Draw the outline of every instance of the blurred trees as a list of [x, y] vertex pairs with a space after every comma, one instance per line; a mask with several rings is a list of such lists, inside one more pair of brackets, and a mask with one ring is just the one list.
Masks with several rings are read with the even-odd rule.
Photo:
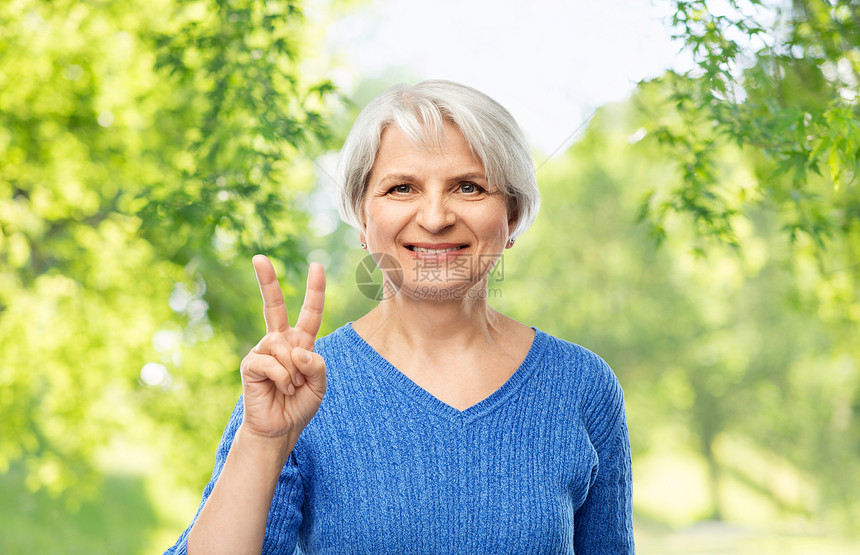
[[[695, 69], [683, 75], [672, 73], [643, 84], [634, 100], [638, 110], [636, 138], [647, 137], [635, 148], [655, 148], [653, 155], [672, 162], [665, 172], [674, 178], [653, 181], [642, 194], [640, 216], [656, 239], [689, 247], [713, 273], [732, 263], [745, 271], [732, 316], [724, 325], [738, 330], [742, 321], [752, 324], [732, 348], [753, 347], [738, 371], [737, 388], [717, 387], [712, 381], [726, 380], [728, 366], [716, 372], [721, 378], [703, 377], [718, 368], [702, 364], [687, 366], [687, 382], [695, 393], [696, 406], [689, 416], [707, 458], [714, 445], [711, 430], [725, 430], [729, 415], [733, 426], [747, 419], [743, 433], [758, 444], [768, 445], [812, 476], [824, 495], [822, 504], [847, 509], [856, 522], [857, 505], [847, 493], [860, 479], [855, 461], [860, 452], [857, 416], [860, 409], [857, 333], [860, 326], [860, 187], [860, 4], [855, 0], [803, 0], [769, 3], [756, 0], [717, 2], [676, 0], [673, 28], [697, 61]], [[719, 261], [721, 245], [731, 245], [737, 256]], [[750, 253], [756, 252], [768, 262], [750, 265]], [[705, 298], [693, 306], [707, 306]]]
[[[668, 213], [687, 214], [700, 232], [731, 243], [736, 240], [733, 221], [755, 205], [766, 205], [779, 214], [779, 222], [792, 240], [808, 239], [822, 246], [833, 242], [839, 245], [845, 236], [857, 237], [860, 206], [857, 181], [860, 164], [860, 4], [855, 0], [798, 0], [771, 3], [758, 0], [729, 0], [725, 2], [676, 0], [672, 24], [677, 38], [692, 52], [697, 66], [683, 75], [669, 75], [658, 80], [669, 85], [666, 100], [678, 109], [662, 114], [655, 112], [646, 128], [656, 135], [676, 160], [684, 178], [673, 190], [654, 190], [643, 207], [658, 237], [662, 235], [661, 223]], [[723, 142], [739, 145], [755, 163], [756, 181], [731, 189], [725, 188], [714, 147]]]
[[306, 40], [300, 6], [291, 0], [156, 0], [145, 5], [127, 0], [101, 2], [17, 0], [0, 4], [0, 383], [0, 412], [5, 416], [0, 443], [0, 473], [17, 461], [25, 464], [27, 485], [59, 493], [72, 488], [71, 500], [95, 484], [94, 455], [119, 430], [140, 442], [148, 428], [171, 456], [174, 473], [201, 481], [211, 468], [211, 449], [236, 398], [235, 377], [239, 354], [260, 332], [253, 280], [247, 261], [250, 254], [264, 250], [282, 262], [281, 271], [302, 265], [299, 243], [307, 218], [296, 206], [296, 197], [312, 185], [308, 150], [318, 150], [325, 139], [323, 120], [332, 85], [300, 76], [302, 45]]

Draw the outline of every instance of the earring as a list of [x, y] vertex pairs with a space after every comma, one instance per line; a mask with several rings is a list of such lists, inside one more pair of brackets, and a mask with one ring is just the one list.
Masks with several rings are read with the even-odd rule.
[[514, 245], [515, 239], [509, 239], [509, 242], [508, 240], [507, 245], [509, 248], [513, 246]]
[[367, 246], [367, 244], [363, 242], [360, 244], [361, 249], [366, 250]]

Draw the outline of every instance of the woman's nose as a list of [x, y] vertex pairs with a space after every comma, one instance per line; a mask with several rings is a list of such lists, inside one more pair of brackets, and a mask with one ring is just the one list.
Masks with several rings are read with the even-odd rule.
[[444, 198], [438, 197], [433, 197], [425, 199], [415, 219], [419, 225], [432, 233], [438, 233], [454, 224], [456, 220], [456, 215]]

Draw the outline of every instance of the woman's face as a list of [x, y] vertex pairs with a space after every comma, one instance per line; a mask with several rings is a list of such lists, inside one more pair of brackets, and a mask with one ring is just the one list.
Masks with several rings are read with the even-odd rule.
[[390, 259], [382, 264], [387, 277], [400, 292], [418, 298], [433, 298], [439, 300], [457, 300], [486, 293], [486, 277], [505, 247], [512, 222], [509, 218], [506, 199], [502, 193], [490, 191], [483, 165], [473, 156], [465, 139], [455, 125], [445, 122], [443, 147], [439, 150], [415, 145], [394, 125], [383, 132], [378, 153], [370, 174], [364, 202], [364, 240], [378, 262], [384, 254], [395, 259], [403, 273], [392, 271]]

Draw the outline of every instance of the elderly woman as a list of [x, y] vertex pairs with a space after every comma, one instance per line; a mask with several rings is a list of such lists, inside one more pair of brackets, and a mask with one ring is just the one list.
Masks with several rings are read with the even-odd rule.
[[290, 325], [274, 270], [263, 255], [252, 260], [262, 292], [267, 333], [241, 363], [243, 393], [221, 441], [213, 474], [194, 522], [170, 551], [196, 553], [531, 553], [633, 554], [631, 515], [631, 465], [622, 391], [612, 371], [598, 355], [498, 313], [487, 305], [488, 274], [501, 255], [533, 222], [539, 203], [533, 165], [524, 136], [509, 113], [489, 97], [467, 86], [430, 80], [412, 87], [396, 86], [373, 100], [360, 114], [342, 150], [342, 216], [360, 231], [362, 247], [371, 252], [383, 270], [386, 294], [373, 311], [317, 340], [323, 306], [325, 274], [317, 263], [310, 267], [305, 301], [294, 327]]

